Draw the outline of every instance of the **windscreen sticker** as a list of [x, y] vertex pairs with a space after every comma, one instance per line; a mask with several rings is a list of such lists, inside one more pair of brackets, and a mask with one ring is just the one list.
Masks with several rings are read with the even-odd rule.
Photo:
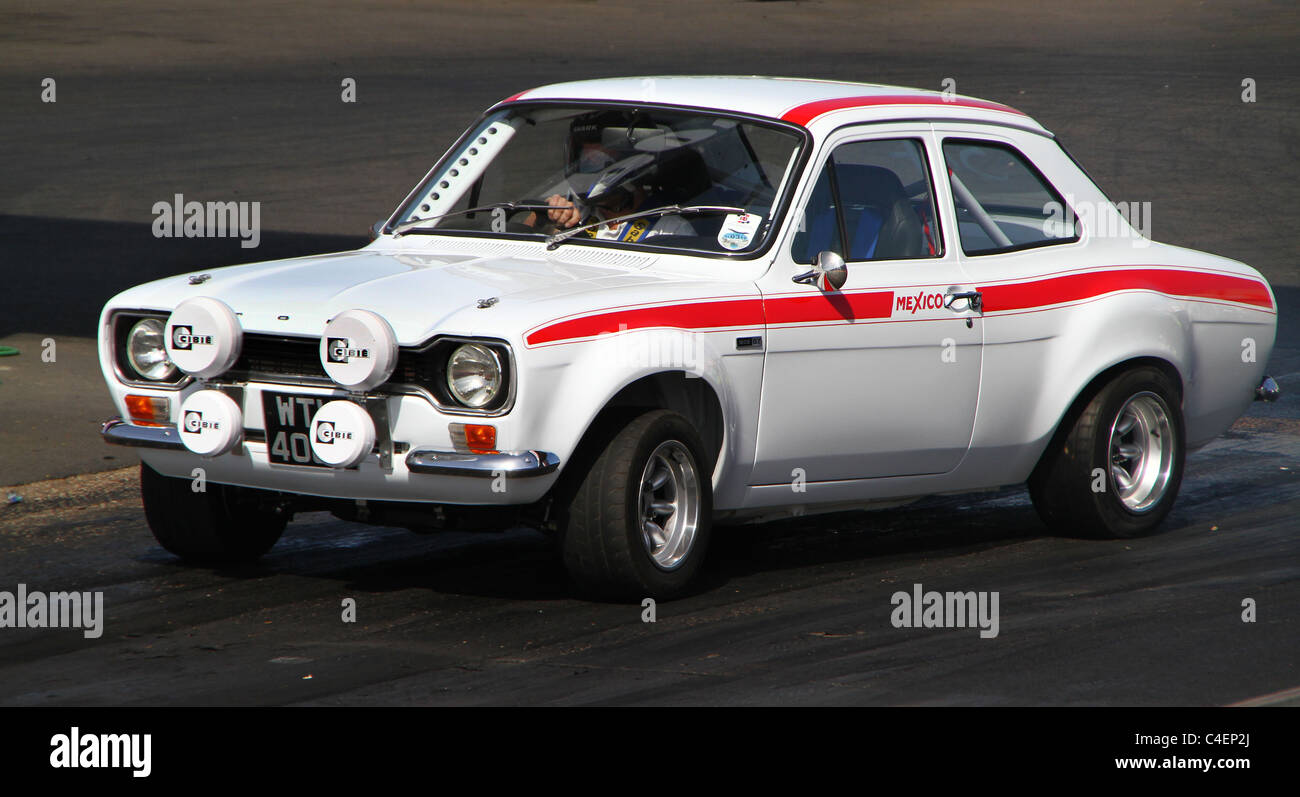
[[762, 215], [747, 213], [742, 214], [728, 214], [725, 218], [717, 239], [719, 244], [725, 249], [734, 251], [746, 248], [754, 238], [763, 220]]

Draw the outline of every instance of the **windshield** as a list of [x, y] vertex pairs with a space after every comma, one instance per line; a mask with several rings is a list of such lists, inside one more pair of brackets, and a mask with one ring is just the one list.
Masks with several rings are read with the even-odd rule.
[[[421, 186], [394, 221], [409, 233], [473, 232], [548, 237], [574, 230], [573, 241], [592, 240], [720, 253], [752, 253], [763, 247], [804, 142], [797, 132], [778, 126], [698, 112], [651, 109], [535, 106], [523, 105], [504, 109], [487, 117]], [[642, 211], [673, 206], [679, 209], [652, 215]]]

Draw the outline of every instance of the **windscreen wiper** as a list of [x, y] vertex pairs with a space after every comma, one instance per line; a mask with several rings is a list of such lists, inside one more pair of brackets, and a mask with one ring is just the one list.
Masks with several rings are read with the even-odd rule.
[[631, 220], [675, 214], [687, 215], [707, 213], [730, 213], [743, 214], [747, 212], [744, 208], [728, 206], [702, 205], [683, 206], [679, 205], [670, 205], [635, 212], [614, 218], [584, 224], [552, 235], [546, 239], [548, 252], [553, 250], [565, 241], [588, 230], [602, 226], [619, 224]]
[[393, 227], [391, 233], [395, 238], [408, 233], [428, 234], [437, 233], [437, 228], [423, 228], [419, 225], [451, 216], [462, 215], [499, 209], [508, 210], [550, 210], [555, 209], [554, 205], [532, 202], [500, 202], [482, 206], [449, 212], [433, 216], [420, 218], [414, 218]]

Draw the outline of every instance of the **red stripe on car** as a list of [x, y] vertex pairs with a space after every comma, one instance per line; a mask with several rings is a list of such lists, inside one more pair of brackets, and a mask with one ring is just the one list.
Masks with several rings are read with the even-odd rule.
[[1166, 269], [1120, 269], [1107, 271], [1079, 273], [1025, 282], [979, 287], [985, 312], [1026, 309], [1076, 301], [1123, 290], [1146, 290], [1176, 296], [1229, 301], [1274, 309], [1267, 287], [1258, 280], [1242, 277], [1193, 271]]
[[983, 100], [955, 97], [945, 100], [942, 96], [926, 95], [888, 95], [884, 96], [864, 96], [836, 98], [816, 101], [797, 106], [785, 112], [781, 120], [800, 125], [806, 125], [816, 117], [833, 111], [852, 108], [886, 105], [925, 105], [966, 107], [1007, 112], [1025, 116], [1023, 112], [1002, 104]]
[[[757, 298], [724, 299], [683, 304], [618, 308], [543, 324], [524, 336], [528, 346], [558, 343], [629, 330], [656, 328], [699, 330], [790, 324], [841, 323], [893, 317], [895, 290], [867, 292], [824, 292]], [[1119, 291], [1148, 290], [1172, 296], [1235, 302], [1273, 309], [1270, 296], [1263, 282], [1243, 277], [1185, 270], [1137, 268], [1070, 274], [1037, 280], [979, 287], [985, 313], [1029, 309], [1080, 301]]]
[[767, 322], [773, 324], [806, 323], [886, 318], [891, 317], [894, 291], [854, 293], [829, 292], [767, 299], [765, 306]]
[[755, 326], [763, 325], [762, 300], [757, 298], [725, 301], [710, 301], [648, 307], [635, 307], [573, 318], [545, 325], [526, 335], [525, 342], [531, 346], [636, 329], [659, 328], [698, 329]]
[[635, 329], [664, 328], [697, 330], [760, 326], [766, 324], [787, 324], [829, 322], [851, 322], [856, 320], [890, 318], [894, 295], [892, 291], [862, 293], [823, 293], [789, 296], [696, 302], [685, 304], [621, 309], [568, 319], [544, 325], [526, 335], [525, 342], [530, 346], [561, 342]]

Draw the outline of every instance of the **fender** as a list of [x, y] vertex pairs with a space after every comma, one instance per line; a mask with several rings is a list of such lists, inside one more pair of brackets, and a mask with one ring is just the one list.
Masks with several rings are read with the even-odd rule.
[[[983, 375], [971, 451], [961, 470], [991, 468], [999, 472], [1001, 483], [1017, 483], [1026, 480], [1070, 407], [1097, 376], [1116, 365], [1137, 358], [1153, 358], [1166, 362], [1176, 371], [1183, 388], [1196, 376], [1192, 345], [1192, 321], [1189, 303], [1150, 292], [1112, 294], [1092, 302], [1009, 316], [1004, 324], [996, 314], [986, 317]], [[1060, 346], [1060, 340], [1081, 341], [1086, 345]], [[1020, 412], [1006, 413], [1007, 406], [1019, 406]]]
[[[526, 351], [532, 383], [522, 387], [516, 411], [525, 415], [515, 420], [519, 427], [531, 431], [529, 446], [555, 452], [561, 460], [561, 471], [598, 415], [621, 391], [639, 380], [658, 374], [675, 372], [703, 380], [716, 395], [722, 412], [723, 435], [713, 478], [715, 491], [726, 492], [732, 483], [743, 484], [752, 456], [755, 417], [746, 420], [735, 389], [736, 372], [750, 370], [755, 395], [761, 378], [761, 357], [724, 358], [719, 348], [726, 342], [734, 346], [735, 332], [707, 332], [659, 328], [610, 333], [588, 341]], [[737, 369], [723, 359], [749, 360], [758, 368]]]

